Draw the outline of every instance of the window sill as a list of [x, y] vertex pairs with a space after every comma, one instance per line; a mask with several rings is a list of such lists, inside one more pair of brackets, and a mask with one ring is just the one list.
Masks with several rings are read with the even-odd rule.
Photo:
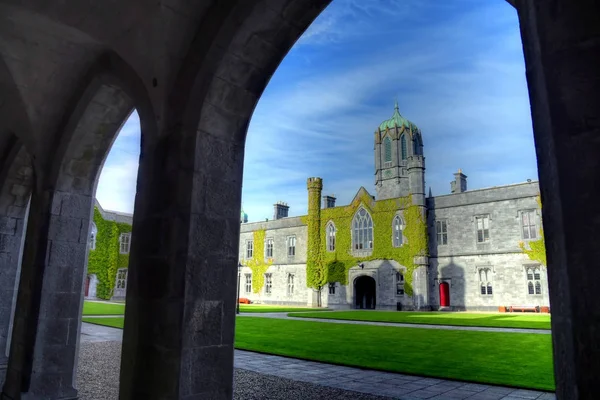
[[352, 250], [351, 255], [352, 253], [352, 256], [360, 258], [363, 257], [370, 257], [374, 251], [371, 249], [368, 250]]

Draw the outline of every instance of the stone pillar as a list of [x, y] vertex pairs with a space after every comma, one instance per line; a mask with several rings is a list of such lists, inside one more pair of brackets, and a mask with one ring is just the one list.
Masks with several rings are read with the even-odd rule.
[[86, 260], [89, 225], [92, 203], [91, 197], [50, 191], [34, 192], [31, 199], [14, 321], [8, 366], [1, 399], [75, 399], [78, 393], [74, 387], [82, 293], [82, 285]]
[[232, 143], [233, 138], [199, 132], [197, 126], [173, 132], [168, 137], [144, 144], [140, 161], [128, 276], [119, 399], [124, 400], [152, 399], [232, 399], [235, 310], [239, 238], [240, 228], [239, 217], [243, 164], [243, 141]]
[[600, 368], [600, 298], [598, 294], [600, 248], [594, 231], [600, 218], [597, 200], [600, 196], [600, 119], [598, 115], [600, 111], [600, 21], [600, 3], [592, 0], [549, 0], [541, 2], [536, 0], [515, 0], [521, 27], [532, 114], [544, 215], [544, 228], [548, 265], [556, 389], [557, 399], [600, 399], [600, 386], [597, 379]]
[[430, 310], [429, 299], [429, 290], [428, 267], [428, 257], [423, 256], [414, 257], [414, 263], [418, 266], [413, 273], [413, 302], [415, 310]]

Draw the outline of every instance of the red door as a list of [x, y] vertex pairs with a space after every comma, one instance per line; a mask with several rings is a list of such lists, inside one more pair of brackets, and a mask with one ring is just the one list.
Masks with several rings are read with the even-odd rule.
[[85, 297], [88, 297], [89, 295], [90, 278], [89, 276], [86, 277], [85, 290]]
[[441, 282], [439, 286], [440, 307], [449, 307], [450, 305], [449, 285], [447, 282]]

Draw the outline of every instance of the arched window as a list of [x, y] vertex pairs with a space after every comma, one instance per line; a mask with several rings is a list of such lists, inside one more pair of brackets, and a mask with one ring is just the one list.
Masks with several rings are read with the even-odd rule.
[[401, 136], [401, 150], [402, 160], [406, 160], [407, 158], [407, 149], [406, 136], [407, 135], [403, 134]]
[[327, 250], [331, 252], [336, 250], [335, 249], [336, 229], [334, 224], [332, 223], [334, 222], [329, 222], [326, 229], [327, 241]]
[[488, 268], [483, 268], [479, 270], [480, 286], [482, 296], [483, 295], [492, 295], [493, 293], [492, 282], [492, 277], [491, 270]]
[[96, 223], [92, 223], [90, 234], [89, 245], [90, 250], [95, 250], [96, 246], [97, 232], [97, 228], [95, 224]]
[[368, 212], [364, 208], [360, 208], [358, 212], [355, 215], [353, 222], [353, 249], [356, 250], [373, 249], [373, 224], [372, 219]]
[[386, 167], [391, 165], [392, 159], [392, 144], [391, 140], [389, 136], [386, 136], [384, 140], [384, 161], [386, 165]]
[[393, 246], [395, 247], [399, 247], [402, 245], [403, 241], [402, 234], [403, 226], [403, 222], [399, 215], [396, 215], [393, 221], [393, 227], [392, 225], [393, 235]]
[[419, 133], [415, 133], [413, 137], [413, 154], [416, 155], [422, 155], [421, 152], [422, 142], [421, 137]]
[[528, 285], [528, 294], [533, 295], [537, 295], [541, 294], [541, 281], [540, 268], [536, 267], [530, 267], [526, 269]]

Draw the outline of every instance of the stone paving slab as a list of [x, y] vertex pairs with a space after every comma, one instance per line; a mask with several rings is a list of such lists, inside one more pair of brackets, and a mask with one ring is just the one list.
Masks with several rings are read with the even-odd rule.
[[478, 331], [483, 332], [525, 333], [532, 334], [542, 334], [546, 335], [551, 334], [551, 330], [539, 329], [506, 328], [484, 327], [460, 326], [422, 324], [402, 323], [386, 322], [364, 321], [341, 320], [335, 319], [289, 317], [287, 313], [240, 313], [239, 316], [244, 317], [269, 318], [282, 319], [328, 323], [381, 326], [426, 329], [451, 330]]
[[250, 370], [262, 374], [272, 375], [290, 379], [369, 394], [406, 400], [419, 399], [437, 399], [502, 400], [521, 399], [552, 400], [556, 398], [554, 393], [486, 385], [415, 376], [355, 368], [300, 360], [239, 350], [236, 350], [234, 364], [235, 368]]

